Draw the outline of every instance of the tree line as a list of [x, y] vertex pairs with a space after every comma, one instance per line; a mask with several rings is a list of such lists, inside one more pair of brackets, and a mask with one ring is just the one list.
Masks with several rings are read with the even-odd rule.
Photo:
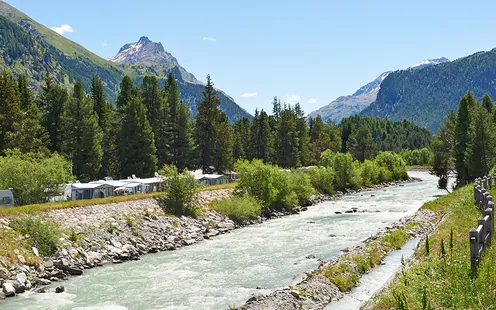
[[5, 71], [0, 77], [0, 153], [5, 155], [8, 149], [17, 149], [22, 153], [33, 153], [45, 156], [56, 153], [62, 156], [70, 163], [72, 175], [84, 182], [109, 176], [125, 178], [134, 174], [141, 177], [151, 176], [165, 165], [174, 165], [180, 170], [201, 168], [205, 173], [222, 172], [233, 168], [234, 162], [239, 159], [260, 159], [268, 163], [288, 168], [318, 164], [322, 151], [349, 152], [360, 162], [374, 158], [379, 151], [422, 148], [428, 145], [431, 137], [428, 131], [405, 121], [394, 123], [388, 120], [373, 119], [356, 116], [344, 119], [341, 125], [325, 122], [318, 116], [313, 119], [306, 119], [301, 106], [282, 104], [278, 97], [274, 98], [272, 114], [256, 110], [253, 120], [243, 118], [230, 126], [226, 113], [220, 109], [220, 100], [209, 76], [203, 91], [203, 98], [198, 104], [198, 113], [193, 120], [190, 116], [189, 106], [180, 101], [180, 92], [177, 82], [171, 73], [162, 87], [156, 77], [146, 76], [138, 86], [127, 76], [122, 79], [115, 104], [107, 100], [102, 80], [98, 76], [93, 77], [89, 91], [85, 90], [82, 83], [76, 82], [70, 91], [55, 83], [53, 78], [47, 72], [39, 95], [30, 90], [28, 79], [24, 76], [15, 77]]
[[496, 108], [490, 96], [486, 93], [482, 98], [482, 103], [476, 98], [472, 92], [468, 92], [460, 99], [457, 112], [450, 111], [444, 120], [444, 122], [439, 131], [434, 138], [431, 146], [434, 154], [432, 173], [439, 177], [439, 187], [448, 190], [448, 184], [451, 177], [455, 177], [455, 187], [459, 187], [464, 185], [478, 177], [486, 176], [496, 164]]

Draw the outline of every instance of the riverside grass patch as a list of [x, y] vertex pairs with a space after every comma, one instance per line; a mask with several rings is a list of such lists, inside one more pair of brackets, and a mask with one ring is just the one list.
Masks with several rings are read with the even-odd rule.
[[215, 200], [212, 202], [211, 207], [214, 210], [226, 216], [238, 224], [241, 225], [246, 221], [253, 219], [261, 215], [262, 205], [254, 197], [250, 196], [234, 196], [234, 197]]
[[388, 230], [385, 235], [369, 243], [362, 249], [348, 255], [340, 256], [335, 264], [323, 267], [317, 271], [325, 276], [343, 292], [348, 292], [356, 286], [360, 279], [360, 276], [380, 264], [383, 259], [392, 251], [402, 247], [410, 238], [404, 229], [400, 228], [393, 230]]
[[44, 220], [34, 217], [19, 217], [11, 220], [10, 226], [17, 232], [25, 236], [30, 235], [26, 238], [30, 245], [37, 248], [40, 252], [42, 254], [49, 256], [55, 253], [60, 244], [60, 239], [63, 233], [59, 223], [49, 219], [44, 219]]
[[[473, 183], [448, 195], [427, 203], [422, 207], [434, 211], [443, 220], [429, 237], [428, 247], [425, 242], [418, 248], [415, 254], [415, 260], [408, 268], [403, 270], [387, 288], [371, 301], [369, 308], [378, 309], [494, 309], [496, 302], [496, 273], [494, 267], [496, 263], [496, 247], [493, 245], [484, 252], [479, 267], [475, 270], [471, 269], [468, 232], [471, 228], [475, 228], [481, 213], [473, 201]], [[491, 194], [496, 196], [496, 191], [492, 189]]]

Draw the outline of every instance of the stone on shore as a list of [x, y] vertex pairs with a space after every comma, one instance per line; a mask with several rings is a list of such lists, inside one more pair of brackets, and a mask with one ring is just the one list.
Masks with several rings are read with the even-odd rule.
[[16, 291], [14, 287], [12, 282], [6, 282], [2, 284], [3, 292], [4, 293], [6, 297], [11, 297], [15, 296], [15, 293]]

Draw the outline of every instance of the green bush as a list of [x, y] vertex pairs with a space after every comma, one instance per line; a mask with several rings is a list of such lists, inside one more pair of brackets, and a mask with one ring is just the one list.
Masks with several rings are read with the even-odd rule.
[[234, 196], [234, 197], [217, 200], [212, 201], [212, 208], [218, 212], [228, 217], [232, 220], [239, 224], [243, 224], [247, 220], [253, 219], [261, 215], [262, 206], [254, 197], [250, 196]]
[[426, 148], [421, 148], [423, 149], [409, 150], [403, 150], [399, 153], [407, 165], [431, 165], [434, 157], [434, 155], [432, 151]]
[[379, 183], [379, 179], [380, 169], [376, 164], [374, 161], [366, 160], [365, 160], [360, 169], [363, 185], [368, 186], [374, 185], [378, 183]]
[[309, 171], [310, 180], [312, 185], [319, 193], [332, 195], [334, 192], [333, 184], [335, 176], [333, 169], [329, 167], [312, 167]]
[[176, 167], [167, 165], [158, 172], [166, 178], [166, 188], [167, 194], [157, 198], [165, 213], [172, 213], [175, 215], [184, 215], [196, 217], [200, 213], [199, 196], [199, 192], [201, 185], [187, 169], [180, 175]]
[[37, 248], [44, 255], [50, 256], [55, 253], [60, 243], [60, 239], [62, 235], [62, 231], [59, 224], [52, 220], [46, 219], [42, 220], [34, 217], [20, 217], [12, 220], [10, 226], [16, 231], [24, 235], [30, 235], [29, 241], [31, 245]]
[[[236, 192], [242, 195], [249, 195], [255, 197], [264, 207], [268, 207], [273, 209], [282, 208], [290, 210], [305, 200], [310, 196], [312, 190], [309, 180], [304, 176], [293, 176], [292, 172], [283, 170], [277, 166], [273, 166], [268, 164], [264, 164], [261, 160], [256, 159], [251, 162], [246, 160], [240, 160], [235, 164], [235, 169], [238, 173], [239, 178], [236, 187]], [[296, 182], [303, 182], [297, 185]]]
[[386, 168], [391, 174], [392, 179], [395, 180], [407, 179], [408, 175], [406, 169], [406, 165], [401, 156], [389, 151], [385, 152], [381, 152], [375, 159], [376, 164], [380, 167]]
[[291, 190], [296, 194], [298, 201], [298, 205], [303, 205], [307, 203], [310, 199], [311, 195], [315, 193], [315, 190], [312, 185], [308, 174], [301, 171], [292, 171], [289, 175], [291, 183]]
[[71, 179], [70, 172], [70, 164], [62, 156], [55, 154], [47, 157], [42, 154], [22, 154], [17, 150], [8, 150], [5, 157], [0, 156], [0, 189], [12, 188], [15, 199], [16, 206], [22, 205], [47, 202], [49, 197], [57, 196], [60, 191], [64, 189], [66, 183]]
[[335, 179], [334, 184], [337, 189], [342, 191], [351, 188], [355, 187], [354, 181], [355, 173], [356, 173], [355, 168], [356, 168], [353, 161], [352, 155], [348, 153], [344, 154], [345, 153], [337, 153], [333, 156], [332, 163], [332, 167], [335, 172]]

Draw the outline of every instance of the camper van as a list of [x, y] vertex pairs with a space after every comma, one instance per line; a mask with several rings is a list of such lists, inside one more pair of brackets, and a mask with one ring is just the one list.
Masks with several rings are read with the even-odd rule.
[[11, 190], [0, 190], [0, 208], [13, 207], [14, 207], [14, 199], [13, 194]]

